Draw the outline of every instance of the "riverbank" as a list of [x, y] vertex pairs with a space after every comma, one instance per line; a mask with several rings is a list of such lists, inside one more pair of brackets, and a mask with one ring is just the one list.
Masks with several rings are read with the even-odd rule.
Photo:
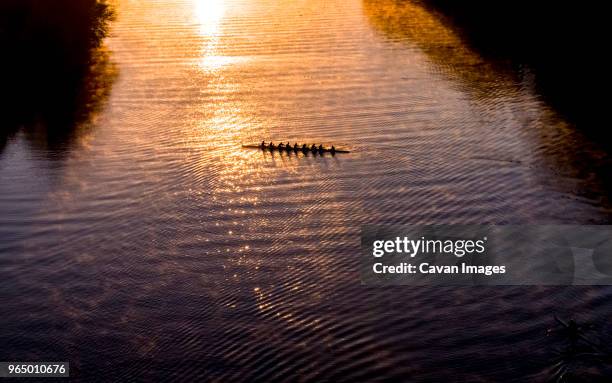
[[586, 44], [585, 38], [590, 40], [597, 39], [596, 35], [586, 36], [575, 27], [579, 22], [579, 6], [570, 2], [562, 3], [551, 1], [534, 2], [526, 0], [511, 1], [505, 0], [492, 2], [484, 0], [471, 0], [458, 2], [450, 0], [421, 0], [422, 4], [440, 14], [442, 19], [453, 27], [472, 47], [485, 56], [497, 60], [509, 60], [517, 66], [525, 66], [534, 72], [537, 88], [555, 108], [566, 117], [586, 128], [585, 124], [597, 120], [591, 115], [597, 111], [590, 108], [588, 115], [585, 106], [585, 98], [591, 97], [582, 91], [589, 82], [602, 74], [596, 72], [580, 70], [583, 68], [591, 68], [596, 61], [593, 55], [585, 55], [582, 46]]
[[3, 124], [0, 133], [0, 153], [11, 135], [21, 128], [30, 129], [35, 125], [38, 129], [43, 126], [45, 141], [62, 142], [65, 134], [73, 130], [79, 119], [88, 114], [89, 106], [94, 103], [91, 85], [99, 89], [100, 71], [105, 72], [108, 65], [108, 56], [98, 50], [108, 31], [109, 24], [114, 16], [113, 10], [105, 0], [61, 0], [52, 2], [40, 0], [8, 0], [0, 3], [0, 44], [3, 48], [3, 59], [0, 63], [0, 75], [3, 85], [0, 95], [0, 101], [8, 112], [3, 116], [9, 123]]

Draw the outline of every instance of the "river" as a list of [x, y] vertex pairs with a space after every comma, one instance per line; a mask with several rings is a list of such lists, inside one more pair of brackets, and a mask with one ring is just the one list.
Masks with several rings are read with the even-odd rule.
[[[544, 335], [554, 325], [553, 314], [602, 324], [612, 313], [607, 287], [372, 288], [361, 285], [358, 272], [359, 236], [361, 224], [426, 224], [611, 223], [612, 213], [606, 179], [606, 151], [548, 104], [536, 88], [532, 71], [481, 57], [431, 11], [411, 2], [359, 0], [117, 0], [117, 15], [103, 49], [107, 58], [100, 69], [99, 102], [65, 141], [51, 145], [35, 132], [20, 131], [9, 137], [0, 155], [0, 304], [0, 354], [11, 360], [70, 360], [73, 375], [84, 379], [158, 380], [163, 376], [178, 380], [290, 380], [343, 381], [396, 379], [430, 381], [546, 380], [553, 376], [556, 340]], [[352, 153], [321, 156], [269, 153], [240, 147], [263, 140], [330, 144], [350, 149]]]

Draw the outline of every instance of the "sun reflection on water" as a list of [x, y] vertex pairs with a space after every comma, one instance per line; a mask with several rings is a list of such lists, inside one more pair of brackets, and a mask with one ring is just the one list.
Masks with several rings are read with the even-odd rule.
[[219, 43], [220, 37], [222, 33], [222, 22], [227, 12], [227, 6], [224, 0], [195, 0], [195, 15], [199, 24], [199, 30], [200, 36], [204, 38], [205, 42], [202, 51], [202, 56], [199, 65], [202, 69], [208, 72], [215, 72], [228, 65], [244, 61], [244, 57], [221, 55], [219, 51], [221, 47]]
[[[269, 51], [260, 56], [260, 39], [274, 47], [284, 42], [285, 37], [273, 37], [278, 40], [270, 41], [253, 31], [248, 31], [249, 39], [235, 37], [237, 32], [243, 33], [252, 26], [242, 26], [237, 31], [234, 20], [243, 18], [248, 1], [194, 0], [192, 10], [199, 56], [193, 67], [193, 81], [197, 83], [202, 96], [202, 107], [197, 114], [197, 119], [182, 137], [184, 148], [198, 154], [189, 157], [187, 165], [193, 179], [203, 180], [194, 201], [206, 211], [206, 219], [200, 223], [208, 241], [206, 255], [215, 255], [223, 266], [225, 282], [231, 286], [240, 285], [253, 278], [259, 278], [260, 268], [266, 264], [265, 254], [277, 254], [289, 247], [298, 254], [307, 254], [309, 249], [301, 249], [295, 238], [309, 234], [308, 229], [294, 230], [304, 222], [323, 219], [317, 215], [322, 203], [316, 193], [301, 191], [298, 185], [316, 183], [321, 176], [320, 168], [333, 160], [299, 153], [278, 153], [242, 148], [241, 144], [259, 143], [262, 139], [301, 141], [312, 139], [307, 132], [289, 133], [290, 124], [286, 124], [281, 137], [274, 133], [274, 127], [283, 125], [276, 110], [277, 95], [270, 96], [257, 75], [268, 75], [270, 63], [287, 66], [291, 81], [296, 81], [296, 88], [290, 89], [290, 94], [303, 85], [302, 66], [284, 55], [272, 58]], [[250, 302], [262, 315], [272, 317], [286, 325], [301, 327], [313, 325], [310, 321], [304, 322], [291, 307], [284, 304], [285, 290], [290, 290], [291, 294], [302, 293], [301, 282], [289, 279], [280, 289], [262, 286], [254, 290], [254, 300]], [[317, 258], [304, 258], [299, 261], [307, 270], [321, 263]], [[278, 267], [291, 275], [300, 274], [300, 270], [291, 263]], [[240, 310], [240, 305], [231, 300], [227, 307]], [[277, 238], [284, 236], [290, 239], [279, 242]]]
[[225, 4], [224, 0], [195, 0], [195, 13], [200, 24], [200, 34], [203, 36], [207, 36], [216, 37], [219, 32], [219, 26], [225, 12]]

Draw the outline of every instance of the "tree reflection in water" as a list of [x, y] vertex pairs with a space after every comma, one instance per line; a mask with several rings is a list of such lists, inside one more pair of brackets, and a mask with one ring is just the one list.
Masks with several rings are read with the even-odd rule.
[[0, 43], [3, 59], [0, 63], [0, 78], [3, 85], [0, 91], [0, 104], [3, 110], [0, 127], [0, 153], [2, 153], [10, 139], [20, 132], [34, 148], [51, 151], [53, 159], [61, 156], [87, 127], [92, 119], [101, 108], [117, 75], [116, 67], [111, 63], [109, 54], [102, 46], [103, 39], [107, 34], [109, 23], [115, 14], [112, 9], [104, 0], [60, 0], [52, 2], [41, 0], [7, 0], [0, 3]]

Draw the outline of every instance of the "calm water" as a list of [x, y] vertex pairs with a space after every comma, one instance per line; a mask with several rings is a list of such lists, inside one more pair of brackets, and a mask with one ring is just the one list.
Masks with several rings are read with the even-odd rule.
[[[98, 69], [100, 101], [68, 139], [50, 146], [41, 132], [24, 129], [10, 136], [0, 155], [0, 355], [2, 360], [70, 360], [74, 375], [93, 381], [100, 372], [109, 379], [158, 380], [162, 375], [177, 380], [272, 380], [298, 376], [303, 380], [409, 379], [416, 380], [548, 380], [560, 339], [544, 336], [556, 313], [599, 324], [598, 335], [607, 339], [605, 321], [612, 313], [608, 288], [370, 288], [360, 285], [356, 263], [361, 223], [611, 223], [612, 212], [606, 183], [608, 154], [550, 108], [537, 92], [529, 68], [485, 61], [434, 15], [410, 2], [360, 0], [225, 0], [120, 0], [104, 60]], [[263, 139], [333, 144], [354, 150], [352, 154], [320, 157], [264, 153], [239, 147]], [[606, 370], [586, 364], [596, 374]]]

